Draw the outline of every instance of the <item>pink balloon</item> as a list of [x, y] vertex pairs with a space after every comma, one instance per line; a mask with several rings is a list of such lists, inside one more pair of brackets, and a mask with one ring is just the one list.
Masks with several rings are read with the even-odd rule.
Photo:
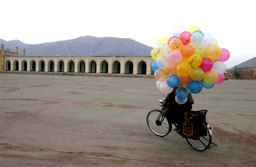
[[211, 61], [209, 58], [203, 58], [202, 61], [202, 65], [201, 63], [200, 68], [205, 72], [210, 71], [212, 69], [213, 65], [212, 59]]
[[220, 61], [224, 62], [228, 60], [230, 56], [230, 53], [227, 49], [223, 48], [222, 49], [222, 54], [220, 58], [217, 60]]
[[176, 50], [169, 52], [169, 62], [172, 63], [176, 64], [180, 62], [182, 59], [182, 55], [180, 51], [179, 50]]
[[168, 43], [169, 45], [170, 43], [170, 41], [175, 38], [179, 38], [177, 36], [173, 36], [169, 38]]
[[179, 37], [182, 42], [184, 45], [188, 45], [190, 42], [191, 33], [187, 31], [185, 31], [181, 33]]
[[220, 84], [224, 82], [225, 80], [225, 75], [223, 74], [218, 74], [218, 79], [216, 83], [216, 84]]

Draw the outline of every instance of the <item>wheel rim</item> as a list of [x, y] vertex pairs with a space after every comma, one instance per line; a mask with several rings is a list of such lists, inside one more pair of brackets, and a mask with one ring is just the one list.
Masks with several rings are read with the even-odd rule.
[[163, 116], [159, 110], [154, 110], [150, 112], [149, 113], [147, 117], [147, 124], [152, 133], [153, 133], [158, 136], [165, 136], [169, 133], [170, 127], [167, 119]]
[[206, 135], [202, 136], [200, 136], [198, 140], [186, 138], [187, 141], [190, 146], [194, 149], [198, 151], [203, 151], [209, 148], [212, 140], [212, 136], [210, 135], [209, 130], [207, 127], [207, 123], [205, 122], [203, 122], [203, 126], [207, 133]]

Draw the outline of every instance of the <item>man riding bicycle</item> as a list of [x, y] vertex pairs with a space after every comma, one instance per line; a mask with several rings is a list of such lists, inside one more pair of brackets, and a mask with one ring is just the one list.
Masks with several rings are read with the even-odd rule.
[[194, 102], [194, 101], [190, 92], [188, 95], [186, 104], [178, 104], [175, 99], [175, 93], [177, 89], [178, 88], [174, 88], [172, 92], [168, 94], [162, 103], [164, 108], [165, 108], [164, 112], [163, 112], [165, 116], [170, 123], [176, 123], [177, 125], [177, 129], [175, 129], [178, 133], [182, 133], [182, 131], [184, 120], [184, 113], [187, 112], [191, 111], [192, 107], [192, 105]]

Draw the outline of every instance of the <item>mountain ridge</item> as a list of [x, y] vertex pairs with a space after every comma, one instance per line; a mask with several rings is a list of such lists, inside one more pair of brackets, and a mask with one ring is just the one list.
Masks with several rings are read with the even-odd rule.
[[26, 44], [19, 40], [15, 40], [7, 41], [0, 39], [0, 43], [2, 43], [5, 45], [5, 49], [9, 48], [12, 51], [16, 51], [16, 47], [19, 47], [19, 55], [21, 55], [23, 49], [26, 49], [26, 56], [150, 56], [150, 53], [153, 48], [141, 43], [129, 38], [105, 37], [81, 36], [76, 38], [67, 40], [63, 40], [54, 42], [49, 42], [38, 44]]

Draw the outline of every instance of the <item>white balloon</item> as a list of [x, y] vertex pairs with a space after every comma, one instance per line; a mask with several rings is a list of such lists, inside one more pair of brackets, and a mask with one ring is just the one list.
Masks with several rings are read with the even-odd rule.
[[179, 36], [182, 32], [186, 31], [186, 28], [182, 25], [178, 25], [174, 27], [174, 36], [180, 37]]
[[156, 84], [157, 89], [161, 89], [160, 88], [161, 81], [157, 81]]
[[171, 92], [173, 89], [174, 88], [169, 87], [166, 80], [162, 81], [161, 82], [160, 87], [160, 91], [163, 93], [167, 94]]
[[175, 95], [175, 99], [176, 103], [180, 104], [181, 105], [186, 103], [187, 101], [187, 97], [184, 99], [182, 100], [178, 99]]
[[166, 55], [167, 54], [169, 50], [169, 46], [167, 42], [161, 42], [158, 44], [158, 48], [161, 55]]
[[213, 65], [213, 66], [211, 70], [216, 72], [217, 73], [221, 74], [220, 73], [222, 74], [225, 73], [227, 68], [224, 62], [218, 61], [216, 61]]
[[202, 45], [204, 38], [202, 34], [197, 32], [192, 34], [190, 39], [191, 43], [194, 47], [201, 45]]
[[166, 67], [166, 61], [164, 57], [165, 56], [160, 56], [162, 57], [159, 57], [156, 61], [157, 66], [161, 69], [165, 69]]
[[207, 49], [209, 46], [214, 45], [218, 45], [218, 43], [216, 39], [212, 37], [208, 37], [210, 38], [205, 38], [202, 45]]

